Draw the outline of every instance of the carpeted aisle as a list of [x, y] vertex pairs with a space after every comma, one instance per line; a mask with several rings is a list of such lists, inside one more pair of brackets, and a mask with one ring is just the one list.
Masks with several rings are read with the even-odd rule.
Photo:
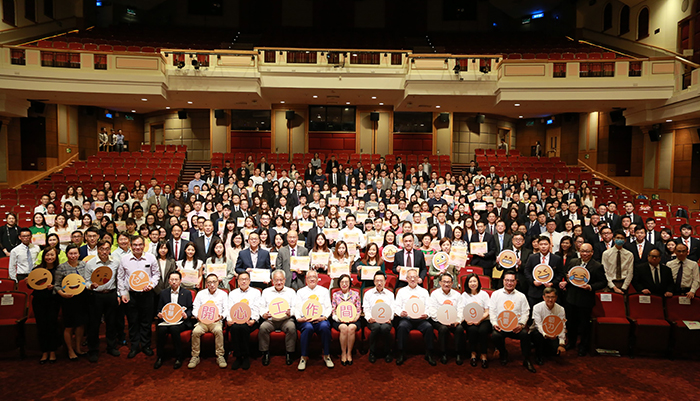
[[117, 358], [102, 354], [97, 364], [91, 364], [85, 359], [70, 363], [62, 353], [57, 364], [39, 365], [35, 354], [24, 360], [18, 359], [17, 352], [0, 354], [1, 400], [162, 400], [166, 399], [207, 400], [217, 399], [272, 400], [388, 400], [523, 399], [634, 399], [665, 400], [696, 399], [700, 393], [700, 362], [693, 360], [670, 361], [666, 359], [641, 357], [636, 358], [599, 356], [579, 358], [573, 350], [565, 356], [550, 360], [534, 374], [527, 372], [521, 365], [520, 354], [516, 343], [509, 343], [511, 362], [504, 368], [495, 360], [486, 370], [466, 364], [458, 367], [451, 358], [449, 364], [431, 367], [418, 355], [412, 355], [404, 365], [388, 364], [381, 359], [374, 364], [368, 363], [366, 355], [356, 355], [353, 366], [343, 367], [335, 355], [336, 368], [328, 370], [317, 355], [313, 356], [305, 372], [298, 372], [296, 364], [285, 366], [283, 356], [274, 355], [270, 366], [263, 368], [259, 358], [253, 360], [250, 371], [219, 369], [211, 356], [204, 358], [196, 369], [190, 370], [184, 366], [178, 371], [172, 369], [173, 359], [167, 359], [159, 371], [152, 368], [155, 357], [147, 357], [142, 353], [132, 360], [126, 360], [127, 348], [121, 347], [122, 356]]

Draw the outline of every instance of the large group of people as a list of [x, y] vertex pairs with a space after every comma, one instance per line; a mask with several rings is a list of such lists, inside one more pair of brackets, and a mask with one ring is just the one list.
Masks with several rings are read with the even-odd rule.
[[[624, 294], [632, 289], [645, 294], [694, 297], [700, 285], [698, 266], [700, 243], [686, 224], [675, 239], [670, 229], [656, 230], [654, 218], [642, 220], [632, 203], [598, 202], [587, 183], [545, 186], [527, 175], [500, 177], [492, 165], [485, 172], [474, 163], [461, 174], [438, 176], [426, 157], [419, 166], [387, 165], [384, 158], [368, 169], [341, 163], [333, 156], [324, 162], [316, 155], [304, 170], [278, 171], [263, 158], [257, 165], [250, 158], [235, 169], [228, 160], [220, 171], [199, 171], [193, 180], [178, 187], [152, 180], [114, 187], [108, 182], [95, 188], [69, 187], [63, 195], [52, 191], [40, 197], [31, 227], [17, 227], [17, 217], [10, 212], [0, 230], [0, 244], [13, 280], [24, 280], [37, 268], [52, 272], [52, 282], [32, 295], [43, 363], [55, 361], [60, 326], [69, 359], [74, 360], [85, 354], [91, 362], [98, 362], [100, 325], [105, 323], [107, 354], [118, 357], [125, 342], [125, 316], [128, 323], [129, 359], [141, 352], [151, 357], [152, 324], [156, 322], [157, 343], [155, 368], [162, 367], [168, 336], [172, 340], [176, 369], [186, 361], [180, 333], [191, 330], [191, 355], [187, 367], [193, 369], [200, 363], [200, 341], [205, 332], [214, 334], [217, 366], [227, 368], [227, 352], [235, 356], [232, 369], [250, 368], [250, 334], [256, 330], [263, 366], [270, 363], [270, 334], [278, 329], [285, 334], [286, 364], [294, 364], [298, 330], [301, 334], [298, 370], [306, 370], [313, 333], [321, 340], [323, 364], [333, 369], [330, 348], [332, 329], [340, 332], [341, 365], [352, 365], [356, 333], [365, 327], [369, 334], [369, 361], [405, 363], [411, 330], [422, 333], [427, 363], [448, 363], [449, 348], [454, 348], [456, 363], [488, 368], [487, 343], [491, 338], [502, 364], [509, 362], [505, 337], [519, 340], [526, 369], [536, 372], [530, 357], [534, 346], [536, 364], [543, 364], [546, 357], [577, 348], [581, 357], [591, 348], [591, 313], [598, 290]], [[457, 314], [447, 321], [437, 314], [443, 305], [453, 305]], [[545, 326], [556, 316], [565, 327], [554, 333]], [[581, 281], [568, 274], [575, 267], [583, 267], [588, 275]], [[507, 250], [516, 257], [508, 265], [498, 257]], [[463, 316], [468, 305], [478, 305], [476, 316]], [[479, 274], [465, 272], [466, 265], [480, 268]], [[452, 332], [455, 347], [447, 344]], [[481, 288], [488, 281], [492, 289]]]

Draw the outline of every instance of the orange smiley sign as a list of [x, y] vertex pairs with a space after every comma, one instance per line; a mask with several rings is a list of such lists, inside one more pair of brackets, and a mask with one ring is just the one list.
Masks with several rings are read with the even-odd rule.
[[516, 328], [518, 324], [518, 320], [517, 315], [513, 312], [509, 310], [504, 310], [499, 314], [497, 319], [498, 325], [503, 331], [510, 332]]
[[129, 278], [129, 285], [132, 290], [137, 292], [141, 292], [149, 285], [150, 279], [147, 273], [141, 270], [139, 270], [132, 273]]
[[107, 266], [102, 266], [93, 271], [91, 277], [91, 281], [101, 286], [108, 283], [112, 277], [113, 273], [111, 269]]
[[77, 295], [83, 292], [85, 288], [85, 281], [81, 275], [75, 273], [65, 276], [62, 282], [62, 289], [66, 294]]
[[53, 279], [52, 274], [49, 270], [42, 268], [34, 268], [28, 276], [26, 280], [29, 287], [35, 290], [42, 290], [47, 288], [52, 283]]
[[535, 266], [533, 270], [533, 276], [534, 280], [544, 284], [551, 282], [553, 278], [553, 274], [554, 274], [553, 270], [549, 265], [545, 264], [540, 264]]
[[501, 267], [505, 269], [509, 269], [515, 267], [518, 261], [517, 255], [514, 251], [510, 250], [504, 250], [497, 256], [497, 261]]

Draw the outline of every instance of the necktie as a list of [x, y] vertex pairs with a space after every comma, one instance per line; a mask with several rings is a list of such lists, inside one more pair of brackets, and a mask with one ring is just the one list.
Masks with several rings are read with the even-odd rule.
[[485, 235], [481, 234], [479, 236], [479, 242], [483, 242], [483, 238], [484, 236]]
[[653, 244], [653, 237], [651, 233], [651, 232], [650, 230], [647, 234], [647, 240], [651, 243]]
[[659, 266], [655, 266], [654, 269], [655, 273], [654, 276], [655, 284], [657, 284], [657, 286], [660, 282], [659, 271]]
[[406, 266], [408, 267], [412, 267], [411, 258], [411, 253], [413, 252], [406, 251]]
[[503, 235], [499, 235], [500, 248], [498, 248], [502, 250], [503, 248]]
[[621, 251], [619, 250], [617, 251], [616, 270], [616, 280], [620, 280], [622, 279], [621, 272], [621, 267], [622, 269], [621, 262]]
[[640, 259], [642, 258], [643, 250], [643, 244], [638, 244], [638, 252]]
[[30, 273], [33, 266], [33, 265], [30, 248], [27, 245], [27, 263], [28, 271], [30, 271]]
[[160, 197], [158, 196], [156, 196], [156, 204], [159, 209], [160, 207]]
[[291, 252], [291, 256], [295, 256], [295, 250], [297, 249], [293, 248], [290, 248]]
[[683, 273], [683, 261], [679, 261], [679, 268], [677, 273], [676, 282], [676, 288], [680, 293]]
[[545, 264], [546, 264], [546, 255], [543, 255], [542, 258], [542, 262], [540, 263]]
[[179, 258], [179, 240], [175, 240], [174, 243], [175, 246], [174, 247], [175, 252], [174, 255], [175, 260], [178, 260]]
[[207, 253], [209, 251], [209, 247], [211, 239], [211, 238], [205, 236], [205, 249]]

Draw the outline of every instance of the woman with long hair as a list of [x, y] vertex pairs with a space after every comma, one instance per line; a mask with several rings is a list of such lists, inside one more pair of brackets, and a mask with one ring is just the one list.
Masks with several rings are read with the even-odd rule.
[[[42, 356], [40, 360], [40, 364], [48, 363], [55, 363], [56, 359], [55, 352], [59, 345], [58, 336], [58, 318], [60, 306], [60, 298], [55, 294], [53, 282], [48, 285], [44, 290], [33, 290], [32, 295], [32, 306], [35, 317], [40, 348], [42, 352]], [[41, 268], [46, 269], [53, 274], [60, 263], [58, 257], [60, 249], [53, 246], [49, 246], [43, 250], [43, 259], [34, 269]]]
[[[64, 278], [70, 274], [78, 274], [83, 282], [87, 282], [90, 278], [87, 271], [85, 262], [79, 260], [80, 253], [77, 244], [68, 244], [66, 251], [68, 261], [60, 265], [55, 269], [53, 286], [56, 293], [62, 298], [61, 303], [63, 327], [65, 327], [63, 335], [70, 361], [77, 361], [79, 356], [87, 354], [81, 351], [85, 326], [88, 321], [88, 306], [89, 298], [88, 291], [84, 290], [79, 294], [75, 295], [64, 290], [69, 288], [64, 288], [62, 283]], [[75, 341], [73, 341], [73, 335], [75, 335]]]

